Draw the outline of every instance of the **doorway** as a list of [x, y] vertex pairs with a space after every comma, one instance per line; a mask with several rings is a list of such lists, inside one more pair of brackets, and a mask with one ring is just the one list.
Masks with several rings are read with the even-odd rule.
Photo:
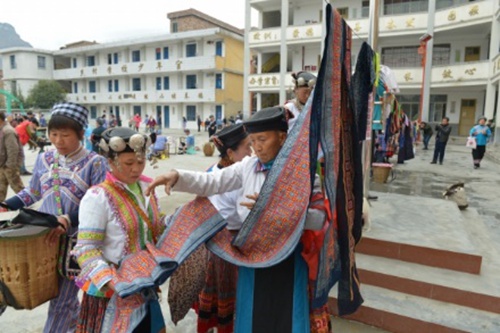
[[459, 123], [459, 127], [458, 134], [461, 136], [468, 136], [470, 129], [475, 125], [476, 105], [476, 99], [462, 99], [461, 102], [460, 116]]
[[170, 118], [169, 106], [164, 106], [163, 109], [163, 127], [166, 128], [170, 128], [170, 122], [169, 118]]

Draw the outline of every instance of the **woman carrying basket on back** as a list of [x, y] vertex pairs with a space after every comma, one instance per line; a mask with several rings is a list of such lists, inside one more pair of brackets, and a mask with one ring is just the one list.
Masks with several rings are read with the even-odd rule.
[[[51, 111], [51, 118], [48, 125], [49, 139], [56, 149], [48, 151], [38, 155], [29, 186], [4, 202], [12, 211], [25, 206], [30, 206], [37, 202], [42, 201], [39, 211], [56, 215], [58, 220], [64, 227], [55, 228], [47, 234], [46, 241], [48, 246], [58, 246], [58, 239], [64, 235], [73, 235], [77, 233], [79, 223], [78, 216], [80, 200], [90, 186], [101, 183], [105, 178], [107, 167], [107, 161], [101, 156], [84, 148], [81, 144], [83, 138], [84, 130], [87, 125], [88, 109], [78, 104], [66, 102], [54, 105]], [[73, 281], [68, 278], [60, 276], [59, 281], [59, 295], [50, 301], [48, 314], [43, 333], [51, 333], [74, 332], [79, 311], [78, 288]]]

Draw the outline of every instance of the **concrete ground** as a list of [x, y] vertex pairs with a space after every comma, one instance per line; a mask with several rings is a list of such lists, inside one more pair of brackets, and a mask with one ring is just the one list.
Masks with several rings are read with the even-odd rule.
[[[0, 333], [36, 333], [41, 332], [45, 321], [48, 307], [48, 303], [46, 303], [32, 310], [15, 310], [9, 307], [0, 318]], [[180, 168], [192, 170], [205, 170], [218, 160], [217, 156], [206, 157], [201, 151], [194, 155], [171, 155], [169, 159], [159, 160], [157, 164], [153, 166], [148, 164], [144, 173], [153, 178], [164, 172], [173, 168]], [[192, 310], [176, 327], [170, 319], [167, 300], [168, 287], [166, 283], [162, 288], [163, 294], [161, 305], [167, 324], [167, 332], [172, 333], [189, 333], [196, 332], [196, 314]], [[382, 333], [386, 331], [358, 323], [343, 319], [337, 318], [333, 318], [333, 324], [334, 332], [351, 333]], [[162, 189], [157, 189], [157, 193], [160, 198], [161, 206], [168, 214], [173, 212], [175, 208], [192, 199], [192, 195], [181, 193], [173, 193], [168, 198]], [[26, 165], [28, 170], [32, 170], [34, 165], [37, 154], [26, 149]], [[200, 132], [192, 131], [196, 138], [196, 145], [201, 147], [204, 143], [208, 141], [208, 134], [205, 132]], [[183, 135], [182, 131], [176, 130], [164, 131], [166, 135], [177, 137]], [[31, 176], [23, 176], [23, 180], [27, 185]], [[10, 189], [9, 197], [14, 194]]]

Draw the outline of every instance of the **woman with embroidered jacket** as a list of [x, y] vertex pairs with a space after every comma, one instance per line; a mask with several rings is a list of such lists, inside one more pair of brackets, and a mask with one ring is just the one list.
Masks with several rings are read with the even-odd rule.
[[115, 127], [103, 132], [99, 149], [107, 156], [110, 168], [105, 181], [89, 190], [82, 200], [80, 207], [80, 220], [78, 240], [73, 252], [83, 270], [76, 280], [77, 284], [84, 292], [78, 324], [77, 332], [164, 332], [165, 326], [158, 301], [156, 290], [150, 289], [123, 299], [113, 293], [113, 278], [121, 261], [125, 256], [145, 249], [147, 244], [155, 244], [164, 229], [164, 218], [160, 212], [158, 201], [155, 196], [145, 197], [143, 193], [151, 180], [142, 174], [146, 164], [146, 152], [151, 142], [149, 137], [124, 127]]
[[[91, 186], [98, 184], [104, 180], [107, 169], [107, 163], [106, 159], [94, 152], [86, 150], [81, 144], [87, 124], [88, 110], [79, 104], [65, 102], [55, 104], [51, 111], [51, 116], [48, 126], [49, 139], [56, 149], [48, 151], [38, 155], [29, 186], [12, 197], [5, 202], [8, 207], [13, 210], [42, 201], [39, 211], [56, 215], [59, 222], [66, 226], [54, 229], [47, 236], [48, 246], [58, 246], [57, 239], [64, 235], [73, 235], [77, 232], [79, 221], [78, 216], [80, 200]], [[48, 316], [44, 328], [44, 333], [53, 333], [74, 332], [79, 311], [78, 288], [71, 280], [61, 276], [59, 280], [59, 295], [50, 301]]]
[[[240, 266], [238, 270], [236, 297], [236, 309], [234, 331], [240, 333], [311, 332], [311, 325], [323, 324], [309, 321], [308, 276], [308, 266], [301, 254], [303, 243], [297, 245], [286, 259], [272, 266], [257, 268]], [[242, 189], [239, 196], [236, 209], [241, 221], [245, 220], [255, 205], [261, 189], [274, 162], [287, 138], [288, 124], [285, 109], [281, 107], [264, 108], [254, 114], [244, 125], [249, 134], [256, 157], [246, 157], [241, 161], [223, 169], [216, 173], [196, 172], [185, 170], [172, 170], [156, 178], [146, 190], [146, 194], [153, 193], [155, 186], [164, 185], [168, 195], [174, 186], [177, 191], [193, 193], [202, 196], [208, 196]], [[305, 217], [305, 229], [314, 230], [322, 230], [325, 220], [325, 214], [319, 180], [317, 176], [312, 191], [312, 198]], [[262, 247], [266, 246], [266, 239], [262, 239]], [[329, 327], [324, 327], [324, 332], [329, 331]], [[300, 221], [290, 221], [295, 224]]]
[[491, 136], [491, 132], [490, 128], [486, 124], [487, 118], [483, 116], [479, 119], [478, 124], [471, 129], [469, 135], [476, 138], [476, 148], [472, 150], [472, 155], [473, 159], [474, 169], [478, 169], [486, 151], [486, 145], [490, 136]]

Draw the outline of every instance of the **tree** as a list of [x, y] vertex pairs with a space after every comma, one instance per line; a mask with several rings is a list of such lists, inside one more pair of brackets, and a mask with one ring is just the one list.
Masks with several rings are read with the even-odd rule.
[[40, 80], [30, 91], [27, 99], [27, 103], [29, 106], [44, 109], [49, 109], [56, 103], [61, 101], [65, 99], [66, 92], [63, 88], [58, 82], [51, 80]]

